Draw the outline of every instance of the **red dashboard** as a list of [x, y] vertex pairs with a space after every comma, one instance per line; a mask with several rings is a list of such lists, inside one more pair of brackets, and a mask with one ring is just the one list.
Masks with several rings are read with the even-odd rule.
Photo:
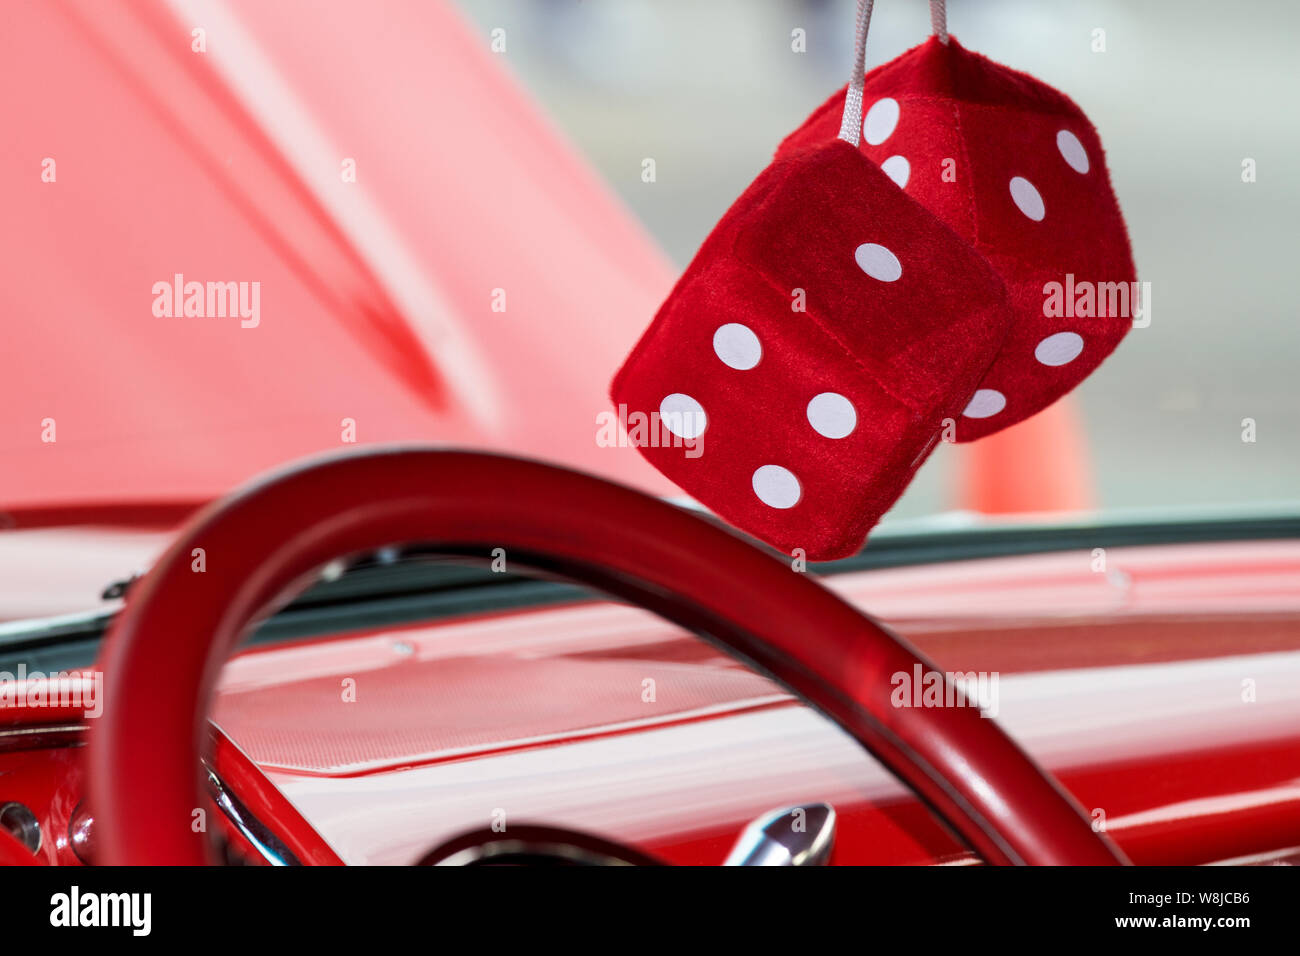
[[[715, 649], [640, 609], [595, 601], [247, 649], [226, 666], [211, 719], [229, 737], [211, 757], [219, 776], [248, 812], [280, 834], [302, 860], [408, 864], [445, 839], [505, 814], [513, 821], [567, 825], [604, 834], [676, 863], [719, 863], [749, 819], [776, 807], [818, 799], [835, 805], [839, 820], [833, 862], [962, 863], [975, 860], [909, 792], [833, 724]], [[1300, 828], [1300, 542], [1246, 542], [1110, 550], [1108, 574], [1094, 573], [1087, 553], [1069, 552], [843, 574], [827, 579], [833, 589], [886, 621], [945, 668], [1001, 672], [998, 721], [1075, 795], [1134, 862], [1167, 864], [1295, 858]], [[83, 810], [82, 730], [77, 714], [54, 709], [0, 709], [0, 803], [30, 807], [41, 831], [37, 861], [79, 864], [70, 833], [94, 814]], [[210, 818], [253, 862], [261, 859], [219, 810]], [[341, 680], [355, 678], [361, 691], [344, 719], [339, 705]]]

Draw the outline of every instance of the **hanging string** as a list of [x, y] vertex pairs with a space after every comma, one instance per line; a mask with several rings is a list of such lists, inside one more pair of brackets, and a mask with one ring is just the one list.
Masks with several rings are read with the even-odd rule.
[[865, 67], [865, 49], [867, 36], [874, 0], [858, 0], [855, 36], [855, 60], [846, 96], [839, 138], [848, 142], [855, 147], [859, 145], [862, 132], [862, 108]]
[[930, 0], [929, 4], [932, 33], [938, 38], [940, 42], [946, 45], [949, 40], [946, 21], [946, 0]]

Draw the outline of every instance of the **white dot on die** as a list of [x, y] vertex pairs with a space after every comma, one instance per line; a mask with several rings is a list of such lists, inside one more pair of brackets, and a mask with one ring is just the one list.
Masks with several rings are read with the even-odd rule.
[[860, 268], [871, 277], [884, 282], [894, 282], [902, 276], [901, 264], [895, 255], [884, 246], [873, 243], [864, 243], [855, 249], [855, 259]]
[[1041, 196], [1035, 187], [1026, 179], [1018, 176], [1011, 179], [1009, 185], [1011, 196], [1016, 205], [1025, 216], [1034, 221], [1041, 221], [1045, 215], [1045, 207]]
[[1068, 364], [1080, 355], [1084, 347], [1084, 342], [1081, 336], [1076, 333], [1067, 331], [1050, 335], [1041, 340], [1035, 349], [1035, 358], [1042, 364], [1053, 367]]
[[1006, 398], [1001, 392], [993, 389], [978, 389], [963, 413], [966, 417], [981, 419], [989, 417], [996, 414], [1004, 409], [1006, 405]]
[[864, 122], [863, 131], [866, 142], [871, 145], [880, 145], [892, 135], [899, 119], [900, 109], [898, 102], [894, 98], [886, 97], [875, 102], [868, 111]]
[[673, 434], [685, 439], [694, 439], [704, 432], [707, 423], [707, 416], [701, 404], [690, 396], [683, 393], [673, 393], [668, 395], [661, 401], [660, 416], [662, 424]]
[[776, 509], [787, 509], [794, 506], [801, 498], [801, 489], [799, 481], [791, 471], [781, 466], [768, 464], [760, 467], [752, 475], [752, 485], [756, 496], [765, 504]]
[[734, 369], [745, 370], [751, 369], [757, 365], [762, 355], [762, 347], [757, 335], [747, 326], [737, 323], [729, 323], [721, 326], [716, 330], [713, 339], [713, 347], [719, 359], [725, 364]]
[[910, 162], [902, 155], [892, 155], [881, 164], [881, 169], [901, 188], [905, 188], [910, 175]]
[[856, 412], [851, 402], [842, 395], [832, 392], [824, 392], [814, 397], [807, 406], [807, 416], [810, 424], [819, 434], [832, 439], [844, 438], [852, 432], [856, 426]]
[[1081, 142], [1074, 134], [1067, 130], [1060, 130], [1057, 134], [1056, 141], [1058, 149], [1068, 165], [1080, 174], [1085, 174], [1089, 171], [1090, 165], [1088, 156]]

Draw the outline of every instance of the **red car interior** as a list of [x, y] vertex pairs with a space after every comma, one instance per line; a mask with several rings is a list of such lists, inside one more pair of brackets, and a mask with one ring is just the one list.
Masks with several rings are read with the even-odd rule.
[[[1007, 312], [1033, 313], [1042, 263], [994, 263], [1012, 295], [998, 291], [973, 215], [900, 192], [896, 162], [947, 109], [941, 57], [986, 70], [961, 47], [924, 46], [909, 71], [868, 76], [869, 95], [903, 101], [895, 139], [809, 148], [835, 110], [820, 108], [712, 237], [675, 287], [675, 267], [461, 12], [445, 2], [298, 3], [8, 2], [0, 38], [0, 201], [6, 362], [0, 410], [0, 865], [425, 865], [484, 861], [727, 864], [774, 813], [818, 813], [827, 833], [785, 861], [840, 864], [1300, 865], [1300, 513], [1203, 509], [1182, 518], [1107, 513], [1074, 397], [1048, 405], [1115, 348], [1127, 325], [1099, 322], [1077, 367], [1024, 331], [1006, 334]], [[856, 339], [819, 310], [813, 335], [790, 332], [787, 262], [814, 226], [837, 243], [852, 231], [835, 195], [780, 195], [811, 156], [844, 188], [882, 189], [902, 268], [944, 257], [911, 287], [876, 250], [824, 269], [835, 316], [872, 312]], [[678, 449], [642, 449], [598, 438], [612, 374], [614, 402], [655, 413], [665, 392], [699, 398], [736, 442], [707, 476]], [[1096, 132], [1072, 103], [1051, 99], [1052, 115], [1080, 122], [1042, 190], [1090, 187], [1105, 237], [1082, 251], [1128, 278], [1133, 266]], [[787, 402], [777, 427], [754, 421], [721, 371], [747, 376], [745, 394], [774, 408], [811, 361], [853, 398], [855, 428], [817, 430], [807, 394]], [[194, 280], [264, 287], [259, 320], [162, 309]], [[953, 461], [943, 509], [874, 527], [926, 461]], [[981, 385], [1016, 390], [1023, 405], [964, 426], [956, 448], [932, 435]], [[808, 468], [797, 496], [764, 505], [754, 478], [774, 448]], [[992, 698], [929, 703], [898, 688], [953, 673], [992, 683]], [[743, 317], [761, 333], [766, 363], [752, 365], [716, 325]], [[734, 221], [776, 197], [787, 214], [739, 236]], [[1234, 452], [1243, 407], [1207, 401], [1194, 412], [1221, 417]], [[1041, 135], [979, 112], [982, 134]], [[862, 309], [859, 284], [891, 288]], [[1213, 475], [1221, 445], [1196, 452]], [[907, 313], [896, 339], [873, 335]]]

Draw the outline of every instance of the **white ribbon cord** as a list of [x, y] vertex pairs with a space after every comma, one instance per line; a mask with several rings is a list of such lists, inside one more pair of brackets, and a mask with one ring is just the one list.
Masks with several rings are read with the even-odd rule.
[[855, 60], [846, 96], [841, 126], [838, 138], [846, 141], [856, 147], [860, 144], [863, 118], [862, 108], [865, 67], [865, 47], [874, 0], [858, 0], [855, 36]]
[[929, 4], [932, 33], [938, 38], [940, 42], [946, 45], [949, 39], [946, 20], [946, 0], [930, 0]]

